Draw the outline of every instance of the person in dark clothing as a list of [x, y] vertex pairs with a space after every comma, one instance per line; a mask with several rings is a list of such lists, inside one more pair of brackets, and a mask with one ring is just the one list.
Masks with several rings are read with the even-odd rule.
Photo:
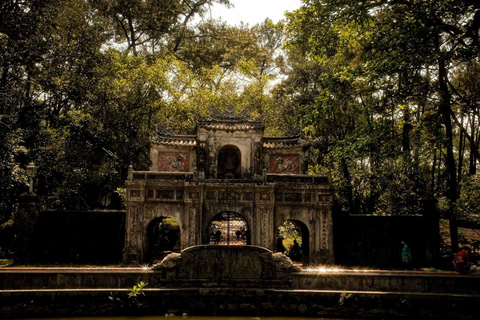
[[289, 256], [292, 261], [301, 261], [302, 257], [302, 255], [300, 247], [297, 241], [295, 239], [292, 247], [289, 253]]
[[279, 235], [277, 238], [277, 244], [276, 246], [277, 252], [282, 252], [283, 254], [286, 250], [285, 245], [284, 247], [283, 242], [284, 238], [283, 237]]
[[217, 230], [215, 234], [216, 242], [216, 244], [219, 244], [221, 237], [221, 231], [219, 230]]

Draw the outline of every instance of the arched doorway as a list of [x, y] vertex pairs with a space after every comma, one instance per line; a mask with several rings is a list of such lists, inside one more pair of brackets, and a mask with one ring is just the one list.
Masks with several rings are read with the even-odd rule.
[[159, 262], [167, 255], [172, 252], [180, 252], [181, 245], [180, 241], [180, 227], [178, 223], [174, 218], [163, 217], [152, 220], [147, 229], [148, 239], [146, 261], [153, 263]]
[[289, 256], [292, 261], [296, 261], [306, 263], [308, 263], [309, 259], [309, 233], [308, 229], [305, 224], [300, 221], [296, 220], [287, 220], [280, 225], [277, 229], [277, 234], [276, 251], [285, 253]]
[[231, 145], [226, 145], [220, 149], [218, 156], [217, 178], [222, 179], [237, 179], [241, 178], [241, 153], [238, 147]]
[[229, 245], [245, 245], [250, 244], [250, 229], [245, 219], [240, 214], [233, 212], [223, 212], [214, 216], [208, 225], [207, 230], [208, 239], [207, 244]]

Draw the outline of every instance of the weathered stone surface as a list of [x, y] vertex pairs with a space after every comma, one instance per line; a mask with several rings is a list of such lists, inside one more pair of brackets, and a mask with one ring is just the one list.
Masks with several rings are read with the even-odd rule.
[[281, 253], [277, 253], [273, 254], [271, 250], [256, 246], [229, 246], [201, 245], [188, 248], [183, 250], [181, 254], [173, 253], [164, 258], [160, 264], [154, 265], [152, 269], [160, 272], [161, 276], [170, 279], [185, 279], [196, 280], [203, 279], [226, 280], [270, 280], [281, 279], [286, 280], [290, 279], [291, 273], [299, 270], [288, 257]]
[[[226, 212], [234, 213], [244, 220], [249, 233], [244, 239], [247, 244], [261, 246], [271, 250], [276, 250], [277, 228], [289, 219], [302, 226], [302, 262], [333, 263], [332, 201], [333, 191], [328, 176], [307, 176], [306, 155], [308, 146], [300, 135], [272, 138], [264, 137], [264, 119], [260, 118], [252, 120], [247, 116], [217, 115], [199, 120], [196, 135], [178, 136], [167, 130], [160, 130], [152, 143], [150, 155], [151, 164], [150, 171], [130, 171], [126, 182], [127, 196], [126, 243], [123, 261], [129, 264], [139, 264], [151, 261], [153, 247], [148, 229], [151, 224], [161, 218], [174, 218], [181, 228], [180, 248], [184, 249], [194, 245], [209, 244], [211, 237], [210, 224], [215, 217]], [[236, 229], [227, 237], [234, 238]]]

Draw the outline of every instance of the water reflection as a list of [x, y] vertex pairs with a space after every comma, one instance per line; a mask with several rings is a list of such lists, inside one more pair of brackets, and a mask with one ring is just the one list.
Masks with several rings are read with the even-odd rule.
[[[108, 317], [74, 317], [52, 318], [46, 318], [24, 319], [25, 320], [161, 320], [165, 319], [172, 320], [188, 319], [195, 320], [207, 320], [211, 319], [216, 320], [327, 320], [327, 319], [323, 318], [319, 318], [291, 317], [241, 317], [233, 316], [229, 317], [213, 316], [200, 316], [178, 315], [172, 315], [167, 314], [159, 316], [130, 316]], [[330, 320], [340, 320], [342, 319], [337, 319], [327, 318]]]

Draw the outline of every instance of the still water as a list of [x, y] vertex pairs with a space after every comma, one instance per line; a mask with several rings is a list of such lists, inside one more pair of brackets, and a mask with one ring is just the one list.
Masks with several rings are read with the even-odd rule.
[[318, 318], [292, 317], [235, 317], [207, 316], [193, 316], [183, 315], [177, 316], [164, 315], [160, 316], [133, 316], [127, 317], [123, 316], [117, 317], [71, 317], [55, 318], [47, 319], [49, 318], [23, 319], [24, 320], [165, 320], [182, 320], [186, 319], [197, 320], [259, 320], [340, 320], [342, 319], [322, 318]]

